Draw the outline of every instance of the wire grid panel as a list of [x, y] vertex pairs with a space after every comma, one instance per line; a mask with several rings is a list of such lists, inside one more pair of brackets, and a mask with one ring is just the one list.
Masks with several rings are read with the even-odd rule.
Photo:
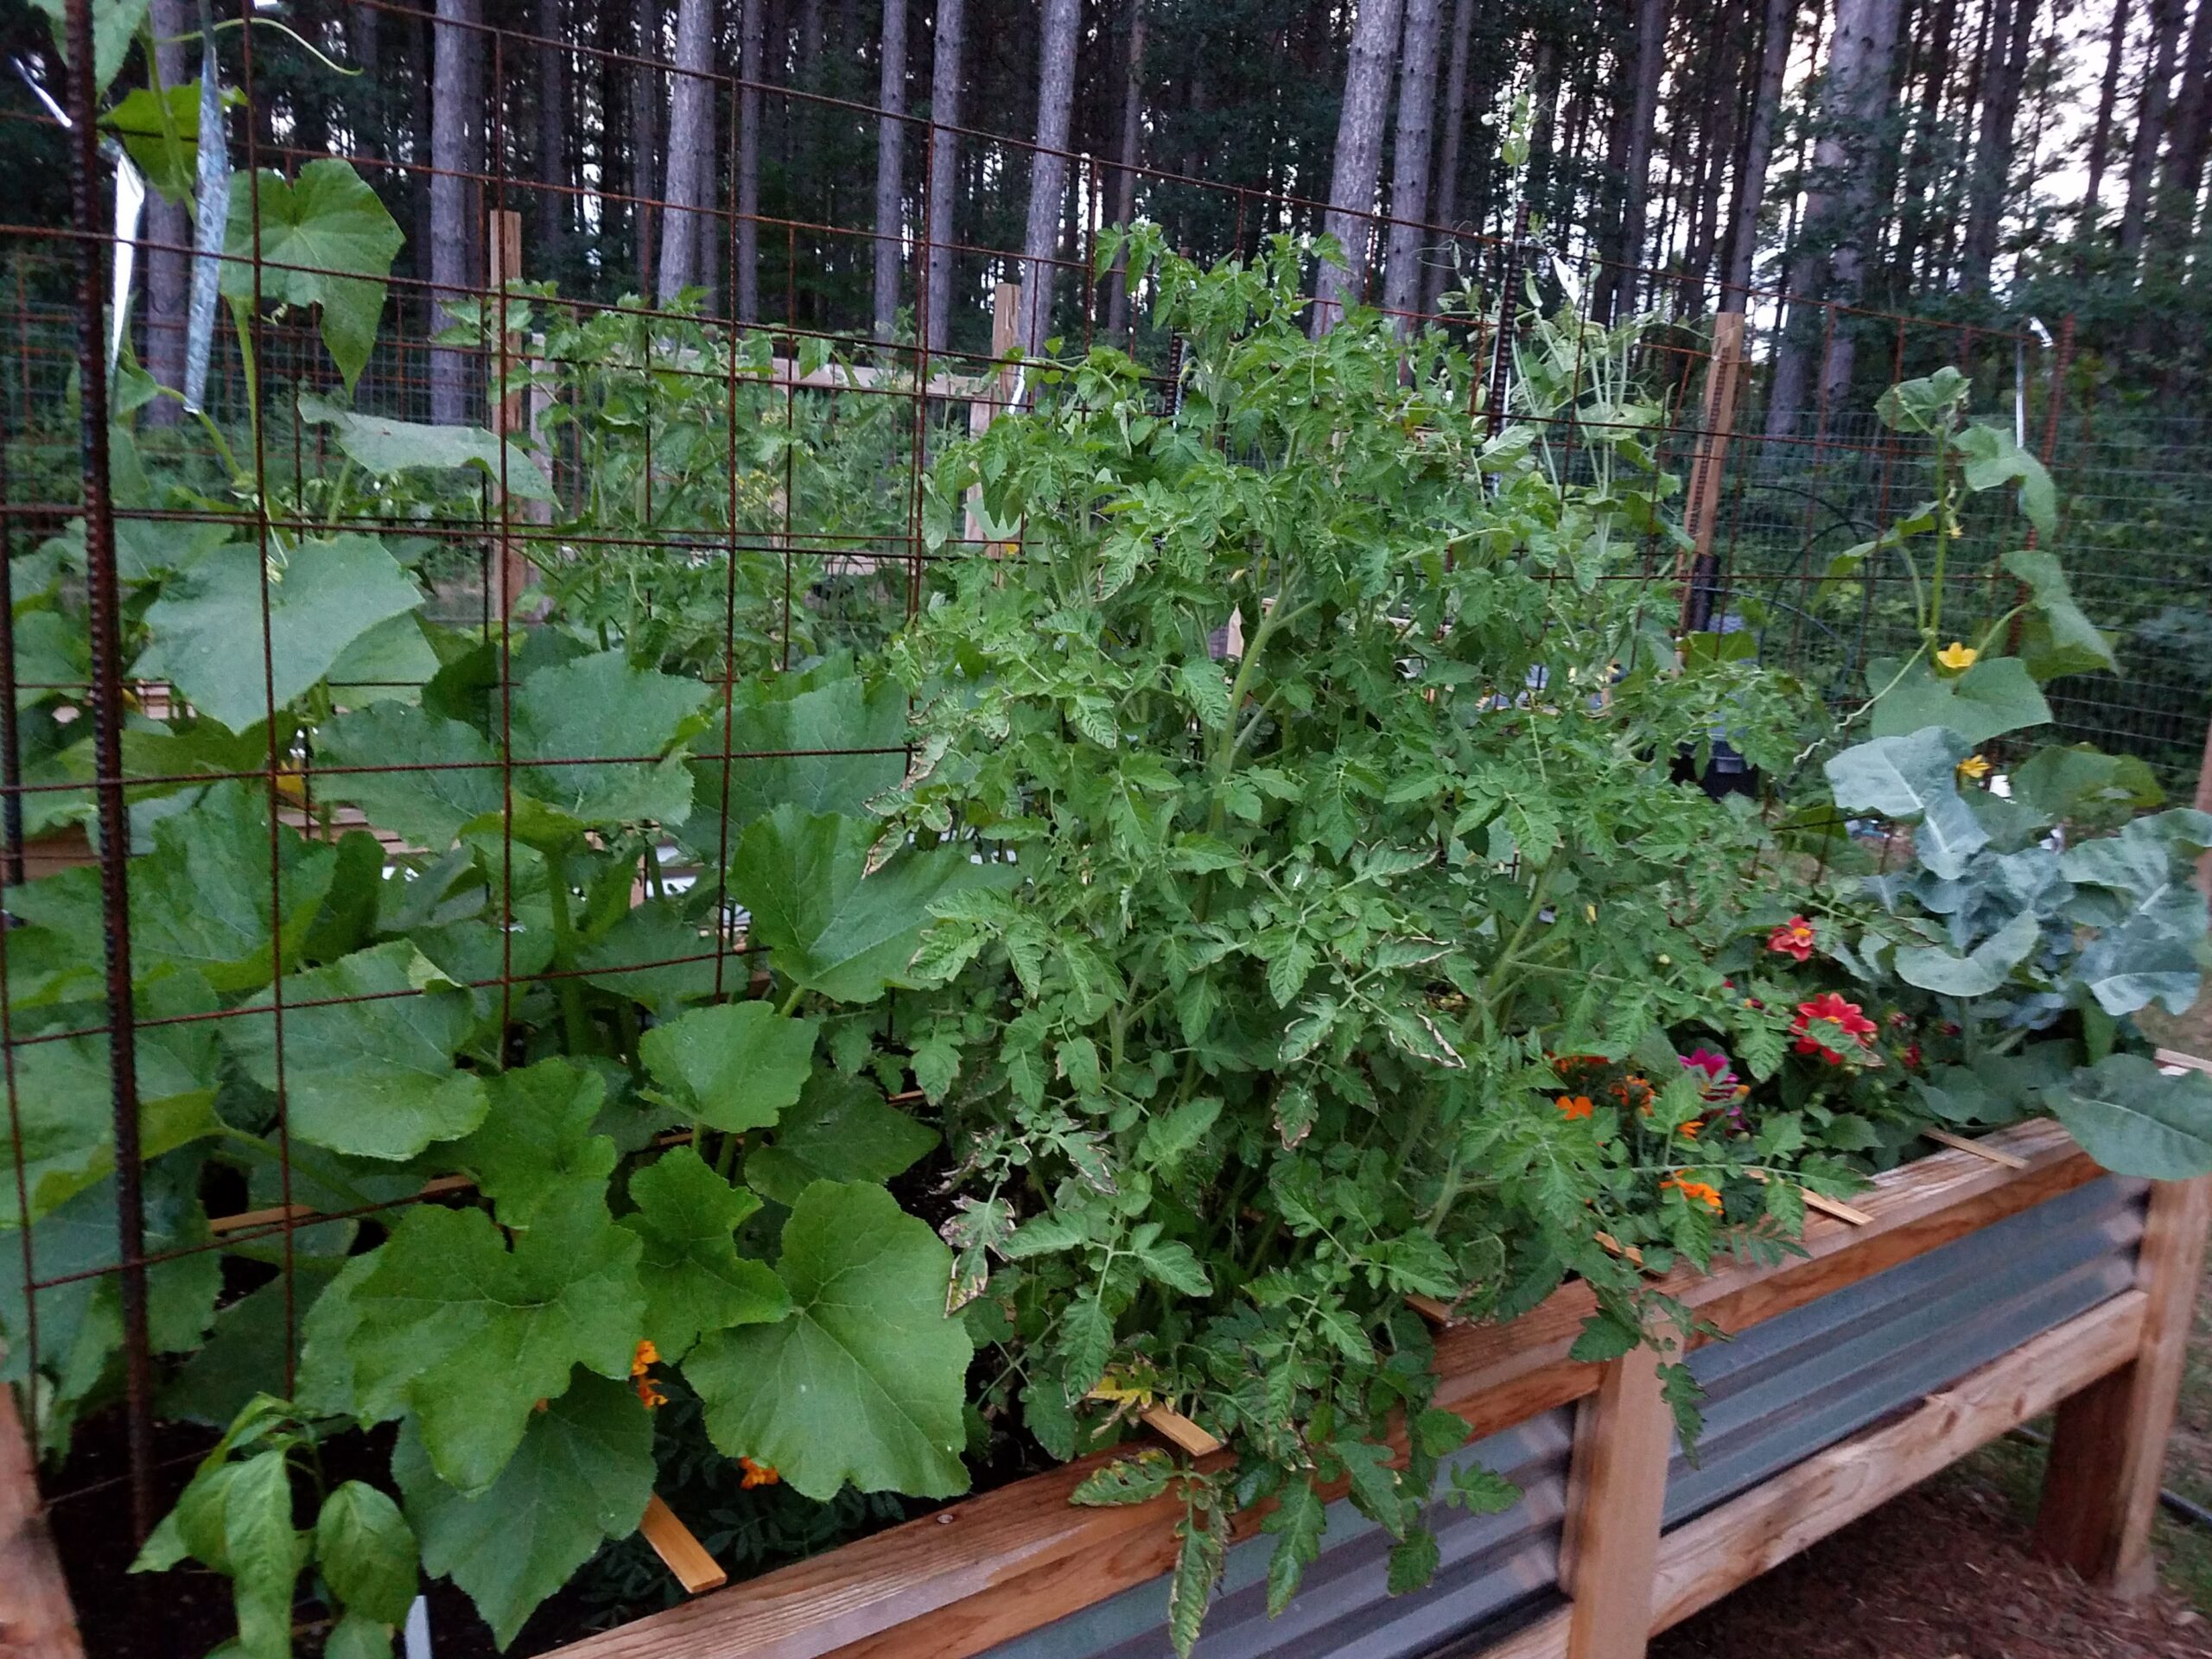
[[[736, 803], [793, 763], [833, 764], [880, 789], [909, 760], [898, 708], [863, 741], [819, 742], [752, 712], [749, 687], [882, 647], [981, 535], [972, 518], [933, 544], [920, 509], [932, 461], [1021, 395], [1010, 347], [1025, 337], [1128, 346], [1172, 397], [1173, 352], [1102, 250], [1109, 204], [1126, 199], [1196, 255], [1249, 254], [1268, 234], [1319, 230], [1324, 205], [1112, 163], [722, 75], [686, 76], [653, 53], [543, 39], [355, 0], [415, 38], [473, 40], [486, 112], [462, 166], [443, 164], [419, 130], [371, 149], [337, 118], [329, 149], [299, 150], [257, 93], [300, 67], [288, 42], [244, 28], [224, 36], [224, 72], [246, 95], [234, 145], [251, 203], [334, 152], [346, 156], [406, 233], [372, 346], [349, 391], [306, 309], [254, 302], [313, 270], [271, 258], [257, 243], [226, 259], [241, 300], [219, 327], [206, 420], [174, 420], [126, 374], [104, 461], [84, 460], [71, 406], [105, 334], [98, 191], [83, 199], [83, 232], [2, 226], [12, 269], [0, 531], [14, 581], [4, 761], [16, 931], [0, 1014], [15, 1159], [17, 1262], [0, 1281], [9, 1376], [29, 1384], [36, 1433], [57, 1452], [79, 1414], [126, 1395], [142, 1518], [172, 1495], [222, 1415], [162, 1353], [228, 1328], [277, 1390], [295, 1386], [302, 1319], [364, 1227], [435, 1193], [406, 1168], [339, 1170], [291, 1131], [329, 1092], [306, 1077], [320, 1012], [466, 994], [505, 1032], [524, 1003], [560, 999], [563, 982], [522, 942], [558, 874], [517, 804], [574, 785], [619, 791], [662, 779], [669, 763], [528, 712], [531, 677], [607, 647], [689, 690], [689, 813], [682, 831], [641, 842], [633, 877], [594, 900], [638, 912], [691, 895], [675, 927], [609, 927], [607, 949], [564, 977], [635, 988], [637, 1001], [742, 994], [753, 972], [745, 918], [726, 890]], [[1910, 512], [1926, 460], [1859, 411], [1824, 409], [1770, 436], [1748, 397], [1732, 434], [1701, 424], [1714, 294], [1670, 272], [1643, 272], [1632, 286], [1662, 299], [1632, 370], [1672, 413], [1649, 441], [1668, 471], [1720, 459], [1719, 607], [1840, 698], [1875, 653], [1899, 647], [1895, 572], [1872, 571], [1855, 615], [1824, 610], [1814, 593], [1828, 557]], [[372, 984], [321, 979], [322, 900], [342, 867], [371, 872], [369, 908], [437, 922], [439, 849], [372, 779], [435, 776], [444, 795], [490, 808], [449, 820], [488, 868], [499, 948]], [[1499, 352], [1497, 299], [1579, 300], [1603, 274], [1586, 248], [1413, 226], [1429, 282], [1408, 320], [1451, 328], [1508, 400], [1471, 419], [1529, 413], [1539, 340], [1525, 312]], [[627, 166], [585, 118], [582, 165], [557, 185], [531, 175], [525, 114], [549, 54], [593, 110], [625, 98], [665, 115], [680, 87], [703, 92], [704, 166], [680, 199]], [[98, 655], [74, 629], [103, 576], [118, 584], [126, 626], [193, 593], [231, 594], [252, 625], [218, 712], [143, 656]], [[92, 955], [73, 979], [35, 955], [50, 934], [146, 936], [192, 918], [226, 919], [274, 944], [104, 999]], [[378, 546], [412, 598], [331, 661], [314, 661], [289, 590], [310, 548]], [[113, 1096], [136, 1194], [96, 1180], [48, 1205], [41, 1183], [79, 1154], [48, 1113], [70, 1090]], [[338, 741], [335, 715], [428, 702], [480, 737], [432, 763]], [[1990, 379], [2013, 360], [2012, 337], [1871, 316], [1847, 325], [1893, 337], [1898, 372], [1960, 360]], [[133, 896], [119, 906], [80, 869], [25, 887], [27, 871], [87, 861], [99, 783], [83, 734], [103, 720], [119, 734], [121, 791], [104, 840]], [[889, 122], [906, 156], [900, 223], [887, 231], [844, 168], [760, 168], [802, 144], [868, 158]], [[358, 423], [436, 420], [480, 434], [435, 467], [365, 467]], [[2012, 532], [1993, 518], [1953, 556], [1961, 620], [2002, 611], [1992, 562]], [[1066, 176], [1057, 252], [1026, 261], [1020, 202], [1041, 157]], [[2057, 454], [2079, 525], [2104, 503], [2090, 429], [2061, 410]], [[219, 867], [190, 863], [163, 825], [214, 798], [237, 831]], [[2148, 741], [2171, 712], [2153, 696], [2133, 725], [2069, 688], [2065, 718]], [[209, 1114], [274, 1150], [216, 1162], [175, 1133]], [[650, 298], [673, 230], [688, 239], [691, 292]], [[2179, 433], [2167, 448], [2176, 514], [2202, 496]], [[899, 315], [878, 327], [872, 277], [889, 248]], [[2126, 620], [2147, 642], [2180, 628], [2144, 594]], [[1635, 581], [1674, 571], [1677, 550], [1654, 533]], [[1541, 441], [1573, 456], [1576, 423], [1544, 419]], [[1586, 334], [1549, 337], [1579, 372]], [[2203, 591], [2203, 548], [2173, 572]], [[151, 1438], [156, 1408], [194, 1427]], [[219, 1087], [160, 1092], [213, 1067]], [[1395, 221], [1358, 214], [1381, 244]]]

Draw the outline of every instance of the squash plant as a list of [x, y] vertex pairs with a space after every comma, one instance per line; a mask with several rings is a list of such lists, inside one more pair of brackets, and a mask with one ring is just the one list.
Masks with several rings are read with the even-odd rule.
[[[230, 1426], [140, 1565], [196, 1558], [236, 1583], [241, 1655], [288, 1654], [301, 1574], [333, 1611], [327, 1652], [385, 1653], [422, 1567], [467, 1588], [502, 1642], [602, 1543], [632, 1529], [654, 1478], [652, 1408], [682, 1378], [716, 1445], [818, 1501], [853, 1487], [941, 1497], [963, 1489], [968, 1334], [944, 1308], [950, 1251], [884, 1188], [938, 1141], [885, 1098], [903, 1063], [882, 1049], [883, 1011], [935, 900], [1000, 876], [959, 849], [882, 849], [862, 805], [900, 776], [901, 700], [842, 658], [718, 683], [658, 672], [658, 646], [547, 626], [477, 638], [428, 624], [408, 543], [364, 524], [446, 513], [457, 470], [500, 475], [511, 493], [550, 493], [526, 445], [484, 432], [376, 419], [302, 393], [297, 418], [328, 430], [342, 460], [308, 477], [251, 467], [270, 398], [251, 359], [251, 292], [233, 302], [251, 398], [245, 433], [205, 423], [231, 474], [224, 489], [148, 476], [130, 442], [130, 410], [163, 390], [128, 375], [116, 444], [120, 503], [195, 514], [120, 521], [129, 677], [172, 685], [171, 713], [130, 717], [131, 928], [150, 1250], [149, 1290], [155, 1350], [176, 1357], [163, 1409]], [[120, 1386], [112, 1168], [95, 873], [79, 868], [13, 889], [5, 965], [22, 1163], [4, 1209], [51, 1290], [0, 1289], [5, 1376], [28, 1391], [48, 1452]], [[346, 382], [365, 358], [397, 232], [343, 162], [238, 183], [232, 242], [321, 269], [263, 286], [265, 303], [314, 311]], [[57, 783], [82, 778], [81, 529], [36, 555], [14, 620], [52, 667], [20, 664], [54, 740], [36, 765]], [[393, 1427], [392, 1499], [353, 1481], [321, 1488], [317, 1447], [336, 1432]], [[289, 1233], [245, 1229], [208, 1250], [210, 1196], [234, 1210], [289, 1201], [339, 1217]], [[296, 829], [344, 803], [404, 844]]]

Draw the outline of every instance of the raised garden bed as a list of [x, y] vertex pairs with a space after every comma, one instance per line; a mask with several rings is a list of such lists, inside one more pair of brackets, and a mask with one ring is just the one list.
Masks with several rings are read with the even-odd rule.
[[[1438, 1339], [1439, 1403], [1467, 1420], [1478, 1437], [1466, 1451], [1523, 1486], [1521, 1503], [1500, 1516], [1437, 1516], [1444, 1563], [1428, 1590], [1386, 1602], [1378, 1536], [1346, 1516], [1288, 1612], [1270, 1624], [1252, 1589], [1265, 1543], [1239, 1548], [1200, 1652], [1513, 1656], [1622, 1654], [1990, 1439], [2057, 1407], [2061, 1423], [2039, 1540], [2086, 1574], [2125, 1580], [2143, 1573], [2151, 1503], [2178, 1373], [2179, 1342], [2212, 1209], [2212, 1182], [2149, 1185], [2104, 1175], [2056, 1124], [2033, 1122], [1990, 1135], [1982, 1152], [1945, 1150], [1887, 1173], [1858, 1203], [1865, 1224], [1812, 1217], [1801, 1260], [1677, 1274], [1662, 1285], [1734, 1341], [1704, 1343], [1691, 1363], [1708, 1391], [1710, 1424], [1695, 1466], [1673, 1445], [1649, 1349], [1601, 1366], [1568, 1357], [1592, 1297], [1573, 1285], [1510, 1325], [1450, 1327]], [[1161, 1653], [1162, 1579], [1175, 1557], [1173, 1501], [1117, 1509], [1072, 1508], [1067, 1496], [1104, 1455], [960, 1503], [904, 1526], [559, 1649], [564, 1659], [800, 1659], [806, 1656], [1033, 1659]], [[6, 1628], [35, 1630], [41, 1588], [58, 1582], [21, 1492], [29, 1464], [16, 1459]], [[32, 1653], [74, 1654], [73, 1635], [54, 1629]], [[1245, 1514], [1236, 1534], [1249, 1540], [1262, 1517]]]

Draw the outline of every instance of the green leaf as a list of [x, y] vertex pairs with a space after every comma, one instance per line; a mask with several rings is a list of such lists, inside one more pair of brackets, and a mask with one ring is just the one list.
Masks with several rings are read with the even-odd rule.
[[603, 1077], [564, 1058], [554, 1058], [486, 1080], [490, 1106], [480, 1127], [433, 1154], [438, 1168], [470, 1171], [483, 1194], [493, 1200], [498, 1221], [510, 1228], [527, 1228], [541, 1205], [556, 1192], [580, 1183], [601, 1190], [614, 1166], [618, 1152], [612, 1138], [591, 1131], [606, 1096]]
[[1365, 1440], [1344, 1440], [1332, 1442], [1331, 1448], [1344, 1463], [1353, 1503], [1364, 1515], [1383, 1527], [1394, 1538], [1403, 1539], [1407, 1535], [1406, 1505], [1401, 1501], [1396, 1472], [1389, 1466], [1390, 1451], [1389, 1446]]
[[1127, 1507], [1152, 1501], [1165, 1494], [1177, 1471], [1173, 1458], [1157, 1447], [1147, 1447], [1129, 1457], [1116, 1458], [1090, 1472], [1070, 1494], [1069, 1503], [1085, 1507]]
[[2097, 1162], [2115, 1173], [2160, 1180], [2185, 1179], [2212, 1172], [2212, 1077], [2190, 1069], [2168, 1077], [2151, 1060], [2134, 1054], [2113, 1054], [2093, 1067], [2077, 1070], [2066, 1084], [2047, 1090], [2044, 1097], [2060, 1121]]
[[238, 1626], [238, 1649], [251, 1659], [292, 1659], [292, 1604], [298, 1574], [307, 1558], [306, 1541], [292, 1525], [293, 1501], [287, 1452], [271, 1448], [238, 1464], [221, 1490], [221, 1528], [226, 1560], [222, 1567], [230, 1573]]
[[[145, 617], [152, 641], [131, 668], [133, 677], [170, 680], [199, 710], [237, 731], [267, 719], [272, 706], [280, 711], [326, 677], [346, 649], [376, 624], [413, 609], [423, 598], [414, 582], [374, 537], [345, 533], [329, 540], [304, 542], [292, 548], [279, 567], [271, 563], [264, 595], [263, 556], [258, 548], [243, 543], [213, 550], [184, 575], [167, 584]], [[267, 606], [267, 639], [264, 639], [264, 598]]]
[[[704, 1000], [715, 995], [716, 941], [680, 899], [652, 898], [626, 911], [607, 931], [593, 938], [578, 955], [577, 967], [588, 970], [585, 982], [654, 1007], [662, 1017], [673, 1017], [685, 1001]], [[741, 958], [730, 955], [724, 963], [723, 977], [731, 989], [741, 988], [747, 975]]]
[[1294, 1598], [1307, 1567], [1318, 1559], [1326, 1523], [1325, 1503], [1309, 1478], [1294, 1475], [1286, 1484], [1274, 1508], [1261, 1524], [1262, 1531], [1277, 1536], [1268, 1569], [1268, 1610], [1270, 1618], [1279, 1617]]
[[1440, 1551], [1435, 1535], [1425, 1528], [1416, 1528], [1389, 1553], [1386, 1584], [1389, 1593], [1395, 1595], [1410, 1593], [1428, 1586], [1440, 1561]]
[[439, 1477], [467, 1493], [489, 1486], [521, 1440], [537, 1402], [565, 1393], [577, 1363], [615, 1379], [627, 1377], [646, 1304], [635, 1269], [642, 1250], [638, 1236], [613, 1224], [601, 1193], [581, 1184], [558, 1191], [509, 1250], [484, 1211], [417, 1206], [400, 1221], [378, 1254], [378, 1267], [351, 1292], [356, 1325], [346, 1345], [366, 1415], [385, 1419], [411, 1410]]
[[888, 1182], [938, 1145], [938, 1135], [887, 1103], [880, 1090], [867, 1079], [817, 1071], [808, 1082], [795, 1107], [782, 1114], [772, 1144], [749, 1154], [744, 1168], [747, 1183], [766, 1197], [788, 1208], [813, 1180]]
[[[719, 867], [734, 851], [747, 825], [787, 802], [804, 812], [864, 817], [868, 801], [897, 785], [904, 772], [907, 726], [905, 698], [899, 687], [887, 681], [871, 687], [848, 670], [836, 677], [818, 671], [774, 677], [754, 701], [740, 702], [731, 710], [729, 752], [741, 757], [725, 765], [720, 759], [692, 760], [694, 810], [679, 839], [704, 862]], [[714, 747], [721, 750], [720, 718], [713, 723]], [[783, 692], [785, 681], [796, 683], [791, 693]]]
[[1210, 1295], [1212, 1287], [1209, 1276], [1189, 1245], [1177, 1241], [1159, 1241], [1160, 1223], [1145, 1223], [1131, 1236], [1129, 1249], [1151, 1280], [1191, 1296]]
[[705, 1402], [709, 1434], [722, 1451], [772, 1465], [801, 1494], [825, 1502], [848, 1482], [864, 1491], [895, 1491], [918, 1497], [949, 1497], [963, 1490], [965, 1375], [973, 1349], [962, 1321], [944, 1314], [951, 1254], [925, 1223], [905, 1214], [880, 1187], [819, 1182], [802, 1192], [785, 1227], [779, 1270], [795, 1306], [790, 1319], [709, 1335], [684, 1364], [684, 1374]]
[[755, 1000], [696, 1009], [645, 1033], [639, 1055], [671, 1108], [715, 1129], [734, 1134], [776, 1125], [783, 1110], [796, 1103], [810, 1073], [817, 1021], [778, 1014], [766, 1002]]
[[1455, 1413], [1430, 1408], [1419, 1413], [1412, 1424], [1413, 1440], [1422, 1454], [1433, 1458], [1444, 1458], [1466, 1443], [1472, 1431], [1468, 1422]]
[[1875, 738], [1904, 738], [1929, 728], [1948, 728], [1975, 747], [2006, 733], [2049, 723], [2055, 717], [2024, 662], [2014, 657], [1984, 657], [1955, 677], [1937, 675], [1923, 656], [1914, 662], [1903, 678], [1874, 704], [1870, 729]]
[[1474, 1515], [1500, 1514], [1512, 1509], [1522, 1497], [1522, 1488], [1483, 1465], [1470, 1463], [1453, 1467], [1449, 1477], [1452, 1489], [1450, 1499]]
[[1198, 1146], [1220, 1116], [1223, 1103], [1216, 1096], [1201, 1096], [1147, 1119], [1140, 1145], [1140, 1155], [1147, 1162], [1159, 1166], [1173, 1166]]
[[738, 1256], [733, 1234], [760, 1205], [751, 1193], [734, 1188], [690, 1147], [677, 1147], [631, 1176], [627, 1190], [636, 1209], [620, 1222], [642, 1241], [641, 1280], [647, 1294], [644, 1333], [670, 1363], [688, 1353], [702, 1334], [741, 1325], [772, 1323], [789, 1315], [791, 1300], [782, 1280], [764, 1264]]
[[[465, 823], [500, 811], [505, 795], [496, 752], [476, 731], [458, 721], [440, 718], [418, 707], [382, 702], [341, 715], [323, 727], [318, 736], [316, 785], [320, 795], [360, 806], [372, 823], [436, 854], [454, 845]], [[379, 768], [349, 772], [343, 768]]]
[[1194, 1494], [1177, 1529], [1180, 1541], [1177, 1560], [1170, 1582], [1167, 1619], [1171, 1641], [1179, 1659], [1190, 1659], [1214, 1589], [1224, 1569], [1229, 1538], [1227, 1520], [1217, 1503], [1204, 1502]]
[[323, 1501], [315, 1526], [315, 1554], [319, 1570], [344, 1606], [388, 1625], [404, 1623], [416, 1592], [418, 1577], [416, 1539], [397, 1505], [385, 1493], [359, 1480], [347, 1480], [331, 1491]]
[[413, 469], [449, 470], [473, 466], [516, 499], [553, 503], [555, 493], [538, 464], [513, 440], [504, 441], [481, 427], [421, 423], [352, 411], [303, 392], [297, 400], [302, 423], [329, 427], [340, 450], [365, 471], [379, 478], [396, 478]]
[[2147, 766], [2137, 757], [2105, 754], [2088, 746], [2063, 747], [2053, 745], [2042, 748], [2010, 774], [2014, 799], [2031, 809], [2043, 825], [2088, 817], [2106, 823], [2158, 804], [2164, 794]]
[[1977, 423], [1957, 434], [1952, 441], [1954, 449], [1966, 460], [1962, 478], [1969, 489], [1980, 493], [2017, 481], [2020, 487], [2020, 509], [2044, 537], [2055, 534], [2056, 499], [2053, 483], [2040, 461], [2020, 447], [2010, 435], [1991, 426]]
[[531, 1611], [566, 1583], [605, 1541], [633, 1533], [652, 1493], [655, 1472], [651, 1418], [626, 1383], [585, 1375], [552, 1398], [543, 1412], [531, 1412], [520, 1443], [491, 1485], [474, 1497], [457, 1492], [439, 1476], [415, 1421], [404, 1423], [392, 1464], [429, 1573], [449, 1579], [471, 1596], [501, 1648], [512, 1643]]
[[[358, 380], [373, 346], [391, 264], [404, 238], [378, 197], [346, 161], [327, 157], [302, 165], [295, 184], [272, 170], [233, 175], [220, 287], [224, 296], [239, 305], [321, 305], [321, 333], [350, 391]], [[253, 265], [257, 241], [261, 265]]]
[[949, 848], [926, 853], [904, 852], [871, 875], [867, 862], [877, 830], [868, 823], [837, 814], [810, 814], [788, 803], [747, 829], [730, 869], [730, 887], [751, 913], [751, 938], [771, 948], [770, 966], [785, 978], [842, 1002], [872, 1002], [890, 985], [904, 983], [932, 902], [971, 886], [1010, 884], [1014, 873], [1008, 865], [972, 863], [964, 851]]
[[[108, 1178], [114, 1169], [109, 1039], [105, 1033], [96, 1036], [60, 1038], [24, 1044], [13, 1052], [13, 1132], [16, 1168], [34, 1222]], [[141, 1027], [135, 1038], [142, 1157], [149, 1160], [219, 1130], [215, 1111], [219, 1058], [213, 1027], [206, 1021]], [[161, 979], [137, 999], [140, 1017], [165, 1020], [213, 1012], [218, 1004], [202, 979], [181, 973]], [[16, 1179], [0, 1180], [0, 1225], [22, 1225]]]
[[349, 956], [326, 967], [289, 976], [282, 984], [283, 1058], [279, 1076], [277, 1016], [255, 1017], [252, 1011], [273, 1009], [276, 999], [265, 992], [222, 1025], [223, 1040], [250, 1076], [264, 1088], [285, 1093], [291, 1135], [340, 1153], [392, 1160], [413, 1158], [434, 1141], [454, 1140], [474, 1130], [485, 1119], [488, 1100], [483, 1077], [455, 1069], [452, 1061], [475, 1025], [467, 994], [415, 991], [410, 969], [419, 958], [411, 944], [397, 940]]
[[[666, 753], [696, 731], [710, 689], [704, 683], [633, 668], [620, 650], [563, 662], [531, 673], [513, 696], [512, 730], [517, 788], [550, 810], [553, 818], [546, 831], [556, 837], [594, 826], [642, 820], [673, 826], [683, 823], [691, 806], [691, 780], [679, 756]], [[518, 818], [516, 834], [526, 835]]]
[[284, 1280], [274, 1279], [222, 1307], [215, 1315], [213, 1333], [156, 1396], [162, 1416], [220, 1427], [231, 1422], [257, 1393], [281, 1396], [286, 1390], [284, 1363], [288, 1319], [310, 1317], [322, 1291], [333, 1281], [341, 1264], [338, 1259], [309, 1254], [302, 1248], [314, 1235], [305, 1230], [294, 1234], [293, 1297], [289, 1308]]
[[1948, 995], [1967, 998], [1985, 995], [2004, 983], [2010, 972], [2028, 957], [2040, 938], [2041, 929], [2033, 911], [2022, 911], [1964, 957], [1938, 948], [1901, 946], [1895, 951], [1894, 964], [1897, 976], [1909, 984]]
[[321, 1659], [393, 1659], [392, 1630], [388, 1624], [349, 1610], [341, 1614], [326, 1637]]
[[[94, 0], [90, 8], [92, 29], [95, 98], [105, 92], [129, 58], [132, 45], [147, 17], [149, 0]], [[57, 55], [67, 61], [67, 0], [32, 0], [32, 3], [50, 19]]]
[[437, 654], [424, 632], [424, 623], [420, 613], [391, 616], [359, 634], [340, 655], [327, 676], [335, 701], [352, 709], [387, 702], [414, 703], [441, 666]]
[[2048, 551], [2023, 549], [2006, 552], [2001, 560], [2005, 568], [2028, 586], [2043, 619], [2050, 651], [2055, 655], [2051, 666], [2059, 672], [2083, 672], [2097, 667], [2116, 674], [2121, 671], [2105, 635], [2094, 626], [2075, 601], [2058, 558]]
[[1955, 767], [1972, 748], [1959, 734], [1945, 728], [1931, 728], [1908, 734], [1878, 738], [1844, 751], [1827, 760], [1825, 769], [1838, 807], [1847, 813], [1874, 812], [1899, 822], [1919, 822], [1914, 846], [1920, 861], [1938, 876], [1953, 880], [1963, 873], [1967, 860], [1987, 842], [1989, 838], [1956, 791]]

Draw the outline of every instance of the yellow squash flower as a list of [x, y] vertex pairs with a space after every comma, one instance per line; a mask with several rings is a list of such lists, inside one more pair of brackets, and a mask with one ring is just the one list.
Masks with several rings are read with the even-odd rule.
[[1973, 780], [1978, 780], [1986, 776], [1992, 769], [1988, 760], [1979, 754], [1969, 756], [1959, 763], [1957, 772], [1962, 778]]
[[1955, 640], [1947, 647], [1936, 652], [1935, 659], [1941, 666], [1954, 671], [1961, 671], [1972, 666], [1978, 658], [1978, 650]]

